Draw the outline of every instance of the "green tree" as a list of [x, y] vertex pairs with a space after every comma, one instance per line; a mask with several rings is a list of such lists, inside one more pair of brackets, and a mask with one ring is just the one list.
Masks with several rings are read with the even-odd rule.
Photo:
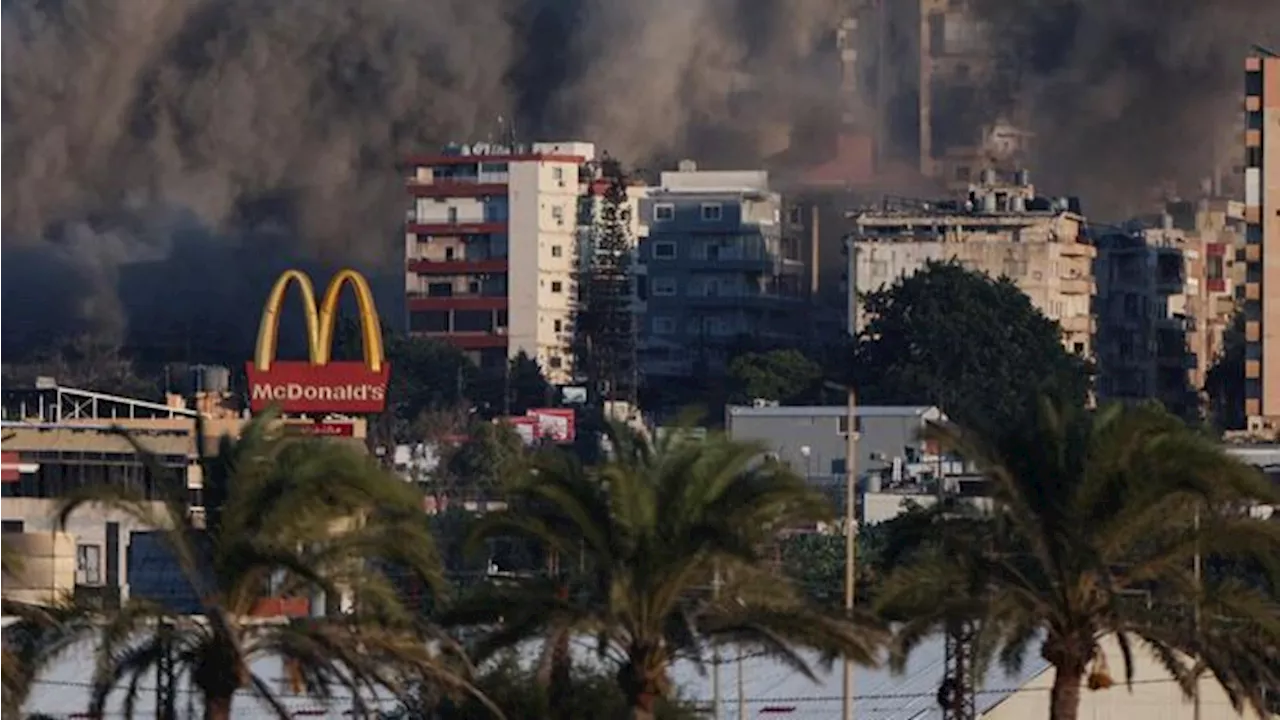
[[391, 374], [388, 391], [388, 409], [401, 424], [410, 425], [425, 412], [451, 409], [467, 403], [467, 393], [477, 374], [477, 369], [460, 350], [438, 340], [411, 335], [389, 334], [384, 341], [391, 366]]
[[1207, 374], [1204, 388], [1208, 396], [1213, 423], [1219, 431], [1244, 429], [1246, 422], [1244, 413], [1245, 399], [1244, 387], [1245, 355], [1244, 313], [1238, 312], [1224, 333], [1222, 350]]
[[860, 302], [871, 319], [858, 337], [850, 371], [864, 404], [934, 404], [963, 426], [994, 431], [1034, 422], [1034, 398], [1041, 393], [1051, 393], [1075, 404], [1083, 404], [1089, 381], [1086, 364], [1063, 347], [1060, 327], [1032, 305], [1030, 299], [1010, 281], [968, 271], [956, 263], [933, 263], [887, 288], [866, 294]]
[[504, 483], [518, 474], [523, 466], [524, 448], [521, 438], [511, 426], [505, 423], [476, 420], [469, 426], [467, 440], [450, 452], [445, 463], [446, 480], [449, 493], [468, 498], [496, 498]]
[[[200, 529], [187, 518], [185, 477], [168, 474], [142, 446], [136, 446], [169, 498], [157, 507], [122, 486], [99, 487], [67, 499], [60, 511], [60, 523], [86, 504], [104, 504], [130, 514], [141, 524], [157, 528], [201, 611], [193, 616], [139, 598], [101, 618], [89, 712], [98, 716], [109, 698], [123, 682], [125, 715], [131, 714], [139, 683], [167, 655], [172, 659], [177, 677], [187, 676], [204, 701], [206, 719], [231, 718], [234, 693], [247, 689], [280, 714], [287, 714], [268, 679], [255, 675], [250, 664], [258, 656], [282, 657], [298, 689], [323, 699], [337, 687], [356, 699], [379, 686], [399, 690], [411, 682], [431, 682], [461, 689], [467, 685], [449, 661], [449, 643], [441, 643], [442, 657], [427, 648], [434, 636], [402, 603], [397, 580], [408, 578], [438, 588], [438, 561], [413, 488], [378, 469], [367, 457], [341, 444], [281, 434], [274, 417], [264, 414], [246, 425], [238, 440], [223, 438], [217, 456], [204, 459], [203, 480], [217, 501]], [[262, 623], [252, 619], [262, 600], [277, 597], [313, 597], [319, 594], [352, 598], [354, 613]]]
[[[507, 720], [589, 720], [626, 717], [628, 710], [626, 701], [613, 677], [597, 668], [583, 668], [573, 672], [569, 679], [569, 687], [562, 702], [554, 703], [535, 671], [522, 665], [511, 653], [484, 667], [474, 683], [502, 712]], [[429, 693], [416, 704], [387, 715], [384, 720], [491, 720], [494, 714], [484, 704], [469, 696], [453, 699]], [[674, 699], [657, 703], [655, 720], [695, 720], [702, 717], [691, 704]]]
[[[831, 607], [842, 607], [844, 596], [846, 544], [844, 534], [830, 534], [804, 533], [791, 535], [780, 542], [780, 554], [785, 574], [816, 603]], [[879, 580], [886, 572], [882, 551], [886, 536], [895, 520], [879, 524], [859, 526], [855, 559], [856, 599], [860, 605], [869, 601]]]
[[1261, 709], [1263, 688], [1280, 686], [1280, 608], [1273, 594], [1230, 577], [1196, 576], [1195, 558], [1250, 558], [1275, 574], [1280, 556], [1280, 525], [1252, 518], [1239, 509], [1252, 501], [1276, 502], [1277, 491], [1254, 469], [1230, 457], [1218, 444], [1188, 429], [1178, 418], [1152, 406], [1110, 407], [1093, 414], [1045, 400], [1033, 424], [992, 437], [954, 425], [934, 426], [928, 435], [942, 446], [976, 463], [989, 481], [996, 509], [978, 532], [969, 516], [955, 520], [970, 524], [969, 541], [931, 544], [882, 583], [878, 600], [881, 610], [908, 621], [902, 627], [897, 662], [932, 629], [966, 616], [976, 622], [975, 654], [982, 663], [996, 658], [1015, 669], [1034, 643], [1056, 670], [1050, 706], [1052, 720], [1075, 720], [1083, 682], [1102, 688], [1112, 683], [1098, 646], [1101, 639], [1113, 635], [1124, 653], [1126, 679], [1132, 680], [1132, 653], [1138, 645], [1150, 650], [1189, 695], [1202, 667], [1216, 678], [1238, 708], [1246, 703]]
[[635, 400], [636, 335], [631, 266], [635, 243], [631, 229], [631, 211], [628, 196], [628, 178], [619, 161], [605, 157], [600, 167], [603, 190], [598, 207], [593, 207], [590, 239], [582, 265], [583, 271], [579, 286], [579, 308], [574, 321], [574, 351], [580, 368], [584, 370], [593, 394], [603, 386], [606, 399]]
[[475, 404], [482, 415], [489, 418], [505, 415], [523, 415], [531, 408], [546, 407], [554, 401], [554, 389], [547, 380], [535, 359], [522, 351], [504, 366], [484, 369], [479, 373], [473, 386], [468, 389], [468, 396]]
[[[476, 538], [525, 534], [540, 541], [553, 558], [578, 559], [565, 565], [553, 563], [549, 577], [527, 578], [511, 584], [490, 586], [458, 606], [446, 622], [491, 628], [496, 619], [502, 624], [483, 635], [473, 650], [477, 659], [534, 638], [553, 639], [577, 633], [598, 637], [601, 657], [611, 662], [633, 718], [653, 718], [659, 699], [671, 696], [668, 668], [679, 657], [705, 661], [707, 639], [742, 645], [780, 658], [807, 674], [810, 668], [796, 650], [806, 647], [871, 663], [879, 635], [871, 625], [841, 618], [813, 605], [770, 568], [765, 555], [779, 529], [831, 518], [831, 509], [822, 495], [777, 463], [761, 462], [762, 449], [717, 435], [696, 442], [679, 433], [669, 434], [656, 446], [624, 427], [612, 426], [610, 460], [588, 469], [567, 453], [549, 452], [510, 490], [511, 511], [482, 518]], [[724, 585], [713, 590], [717, 577]]]
[[751, 352], [735, 357], [728, 367], [729, 382], [732, 389], [732, 401], [740, 404], [748, 403], [757, 398], [791, 404], [802, 402], [817, 390], [821, 380], [822, 368], [796, 349], [780, 349], [763, 352]]

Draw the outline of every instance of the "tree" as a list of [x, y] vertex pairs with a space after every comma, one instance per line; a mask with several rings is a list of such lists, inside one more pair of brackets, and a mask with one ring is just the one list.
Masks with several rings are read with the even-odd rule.
[[[161, 512], [121, 486], [102, 487], [67, 498], [60, 512], [61, 523], [86, 503], [101, 503], [128, 513], [144, 525], [160, 528], [164, 543], [201, 609], [193, 616], [138, 598], [102, 619], [89, 713], [99, 716], [119, 683], [125, 682], [124, 714], [131, 714], [139, 680], [169, 658], [176, 676], [186, 675], [204, 700], [206, 719], [231, 718], [234, 693], [245, 688], [278, 713], [287, 714], [268, 681], [252, 672], [251, 663], [258, 656], [281, 657], [298, 688], [324, 699], [335, 687], [345, 689], [358, 705], [362, 694], [380, 687], [399, 693], [411, 682], [439, 683], [455, 688], [468, 687], [456, 668], [448, 665], [450, 644], [436, 636], [402, 605], [396, 580], [407, 578], [438, 588], [438, 562], [412, 487], [378, 469], [368, 458], [338, 443], [283, 434], [270, 414], [256, 418], [243, 428], [239, 441], [223, 438], [217, 456], [203, 459], [203, 479], [215, 502], [202, 529], [188, 521], [185, 477], [170, 477], [143, 447], [136, 447], [169, 495]], [[352, 613], [260, 623], [254, 620], [255, 610], [268, 598], [317, 596], [351, 598]], [[435, 640], [446, 655], [432, 653], [427, 642]]]
[[1233, 317], [1232, 324], [1224, 331], [1222, 351], [1206, 375], [1204, 390], [1208, 396], [1212, 419], [1218, 430], [1237, 430], [1245, 427], [1246, 419], [1244, 415], [1245, 399], [1244, 385], [1245, 365], [1245, 322], [1243, 313], [1239, 312]]
[[822, 368], [796, 349], [781, 349], [764, 352], [750, 352], [734, 358], [728, 369], [729, 381], [732, 388], [732, 400], [737, 403], [749, 403], [756, 399], [764, 399], [786, 404], [799, 403], [816, 390], [822, 374]]
[[1275, 503], [1278, 494], [1261, 475], [1157, 406], [1109, 407], [1093, 414], [1045, 400], [1032, 425], [992, 437], [955, 425], [934, 425], [928, 436], [978, 465], [990, 483], [996, 510], [977, 533], [969, 517], [968, 541], [938, 545], [898, 569], [881, 585], [879, 608], [905, 619], [896, 662], [933, 628], [965, 615], [976, 621], [975, 654], [984, 663], [997, 656], [1005, 666], [1016, 669], [1034, 642], [1055, 669], [1050, 716], [1055, 720], [1075, 720], [1083, 682], [1102, 688], [1112, 683], [1098, 641], [1113, 635], [1124, 653], [1126, 678], [1131, 681], [1134, 645], [1145, 646], [1190, 695], [1203, 667], [1217, 679], [1238, 709], [1245, 703], [1262, 708], [1262, 689], [1280, 684], [1280, 608], [1272, 592], [1208, 574], [1197, 579], [1195, 558], [1250, 558], [1275, 574], [1280, 551], [1280, 525], [1252, 518], [1240, 509], [1253, 501]]
[[489, 418], [507, 415], [523, 415], [531, 408], [548, 406], [554, 399], [554, 388], [549, 384], [536, 360], [522, 350], [504, 366], [482, 370], [468, 394], [483, 416]]
[[601, 181], [605, 188], [595, 212], [579, 287], [579, 309], [575, 318], [575, 355], [580, 368], [585, 370], [592, 395], [604, 387], [604, 396], [609, 399], [635, 401], [636, 383], [636, 321], [634, 311], [631, 265], [635, 244], [631, 228], [631, 212], [627, 191], [628, 177], [617, 160], [606, 158], [601, 164]]
[[[626, 701], [613, 678], [598, 668], [584, 668], [572, 673], [563, 702], [553, 703], [544, 684], [539, 681], [537, 673], [524, 666], [511, 653], [483, 669], [474, 683], [502, 712], [506, 720], [588, 720], [625, 717], [628, 711]], [[467, 696], [455, 699], [437, 697], [429, 693], [418, 702], [387, 715], [384, 720], [492, 720], [493, 712], [474, 698]], [[690, 703], [672, 700], [657, 704], [655, 720], [695, 720], [701, 716]]]
[[400, 422], [411, 423], [425, 411], [454, 408], [466, 402], [466, 392], [476, 373], [476, 368], [460, 350], [434, 339], [410, 335], [389, 334], [385, 341], [387, 356], [392, 368], [388, 391], [389, 409]]
[[519, 473], [523, 463], [524, 447], [521, 438], [511, 426], [501, 421], [495, 422], [474, 420], [468, 429], [468, 439], [448, 454], [445, 466], [448, 484], [451, 490], [465, 497], [495, 498], [506, 481]]
[[1086, 364], [1063, 347], [1060, 328], [1032, 305], [1029, 298], [1010, 281], [972, 272], [955, 263], [933, 263], [887, 288], [866, 294], [860, 302], [871, 318], [858, 337], [850, 372], [865, 404], [935, 404], [962, 426], [991, 432], [1034, 422], [1034, 398], [1041, 393], [1055, 394], [1074, 404], [1084, 404], [1089, 382]]
[[[841, 617], [814, 606], [769, 567], [764, 552], [780, 529], [829, 518], [832, 512], [824, 497], [784, 467], [761, 459], [763, 449], [715, 435], [703, 442], [672, 432], [655, 446], [633, 431], [615, 424], [609, 433], [613, 450], [609, 461], [589, 469], [565, 453], [549, 452], [510, 490], [511, 511], [482, 518], [476, 538], [515, 535], [537, 538], [553, 557], [576, 558], [577, 563], [553, 564], [548, 577], [528, 577], [509, 584], [488, 586], [456, 607], [443, 623], [490, 628], [472, 651], [477, 660], [532, 639], [552, 640], [578, 633], [596, 637], [601, 657], [611, 662], [633, 718], [653, 718], [659, 699], [670, 696], [669, 665], [679, 658], [705, 661], [707, 641], [725, 641], [757, 649], [811, 673], [798, 648], [821, 650], [827, 659], [843, 653], [860, 662], [872, 662], [879, 634], [871, 625]], [[549, 650], [564, 645], [548, 641]]]

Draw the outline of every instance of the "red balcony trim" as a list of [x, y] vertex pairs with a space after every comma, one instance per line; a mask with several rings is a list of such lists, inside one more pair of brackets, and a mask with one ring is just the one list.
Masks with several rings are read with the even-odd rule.
[[505, 296], [497, 297], [465, 297], [451, 296], [449, 297], [410, 297], [407, 302], [410, 311], [459, 310], [505, 310], [508, 306], [508, 300]]
[[505, 197], [508, 186], [504, 183], [474, 183], [439, 181], [428, 183], [421, 183], [411, 180], [407, 183], [410, 194], [416, 197], [456, 198], [465, 197], [476, 197], [500, 195]]
[[420, 259], [407, 261], [407, 269], [411, 272], [429, 275], [443, 275], [485, 273], [504, 273], [508, 271], [508, 260], [500, 259], [464, 261], [436, 261]]
[[587, 157], [565, 154], [523, 153], [525, 154], [491, 155], [415, 155], [407, 158], [403, 164], [412, 167], [423, 167], [467, 165], [480, 163], [517, 162], [557, 162], [581, 164], [587, 163]]
[[410, 234], [441, 236], [476, 235], [505, 233], [508, 225], [504, 222], [484, 222], [482, 223], [407, 223], [406, 230]]
[[433, 334], [429, 336], [438, 339], [462, 350], [478, 350], [500, 348], [506, 348], [508, 344], [508, 336], [489, 333], [456, 333], [449, 333]]
[[1226, 243], [1206, 243], [1206, 256], [1226, 256]]
[[1224, 278], [1207, 279], [1207, 288], [1209, 292], [1218, 293], [1226, 292], [1226, 283]]

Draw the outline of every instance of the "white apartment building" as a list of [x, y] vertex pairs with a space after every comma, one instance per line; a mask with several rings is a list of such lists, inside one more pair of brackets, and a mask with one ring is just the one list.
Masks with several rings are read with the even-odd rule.
[[477, 145], [449, 147], [435, 155], [408, 158], [406, 185], [412, 200], [405, 225], [406, 314], [409, 332], [441, 338], [467, 352], [482, 366], [500, 365], [522, 352], [537, 360], [550, 382], [561, 384], [571, 381], [573, 363], [570, 347], [577, 290], [580, 197], [590, 191], [596, 147], [584, 142], [546, 142], [523, 146]]

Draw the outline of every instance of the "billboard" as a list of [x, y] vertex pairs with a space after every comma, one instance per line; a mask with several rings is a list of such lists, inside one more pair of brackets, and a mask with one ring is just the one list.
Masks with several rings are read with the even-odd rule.
[[537, 408], [528, 410], [524, 416], [513, 416], [502, 419], [517, 432], [526, 444], [534, 444], [540, 441], [562, 444], [572, 443], [576, 436], [575, 410], [568, 408]]
[[[329, 413], [366, 414], [382, 412], [385, 408], [390, 367], [384, 356], [380, 323], [369, 285], [363, 276], [347, 268], [333, 276], [318, 306], [313, 285], [307, 275], [297, 270], [285, 271], [275, 283], [265, 304], [258, 335], [255, 357], [246, 367], [251, 410], [258, 412], [276, 404], [285, 413]], [[302, 298], [310, 359], [306, 361], [281, 361], [276, 359], [280, 315], [285, 295], [292, 284], [298, 285]], [[343, 288], [351, 284], [358, 305], [364, 357], [364, 361], [330, 361], [339, 299]]]

